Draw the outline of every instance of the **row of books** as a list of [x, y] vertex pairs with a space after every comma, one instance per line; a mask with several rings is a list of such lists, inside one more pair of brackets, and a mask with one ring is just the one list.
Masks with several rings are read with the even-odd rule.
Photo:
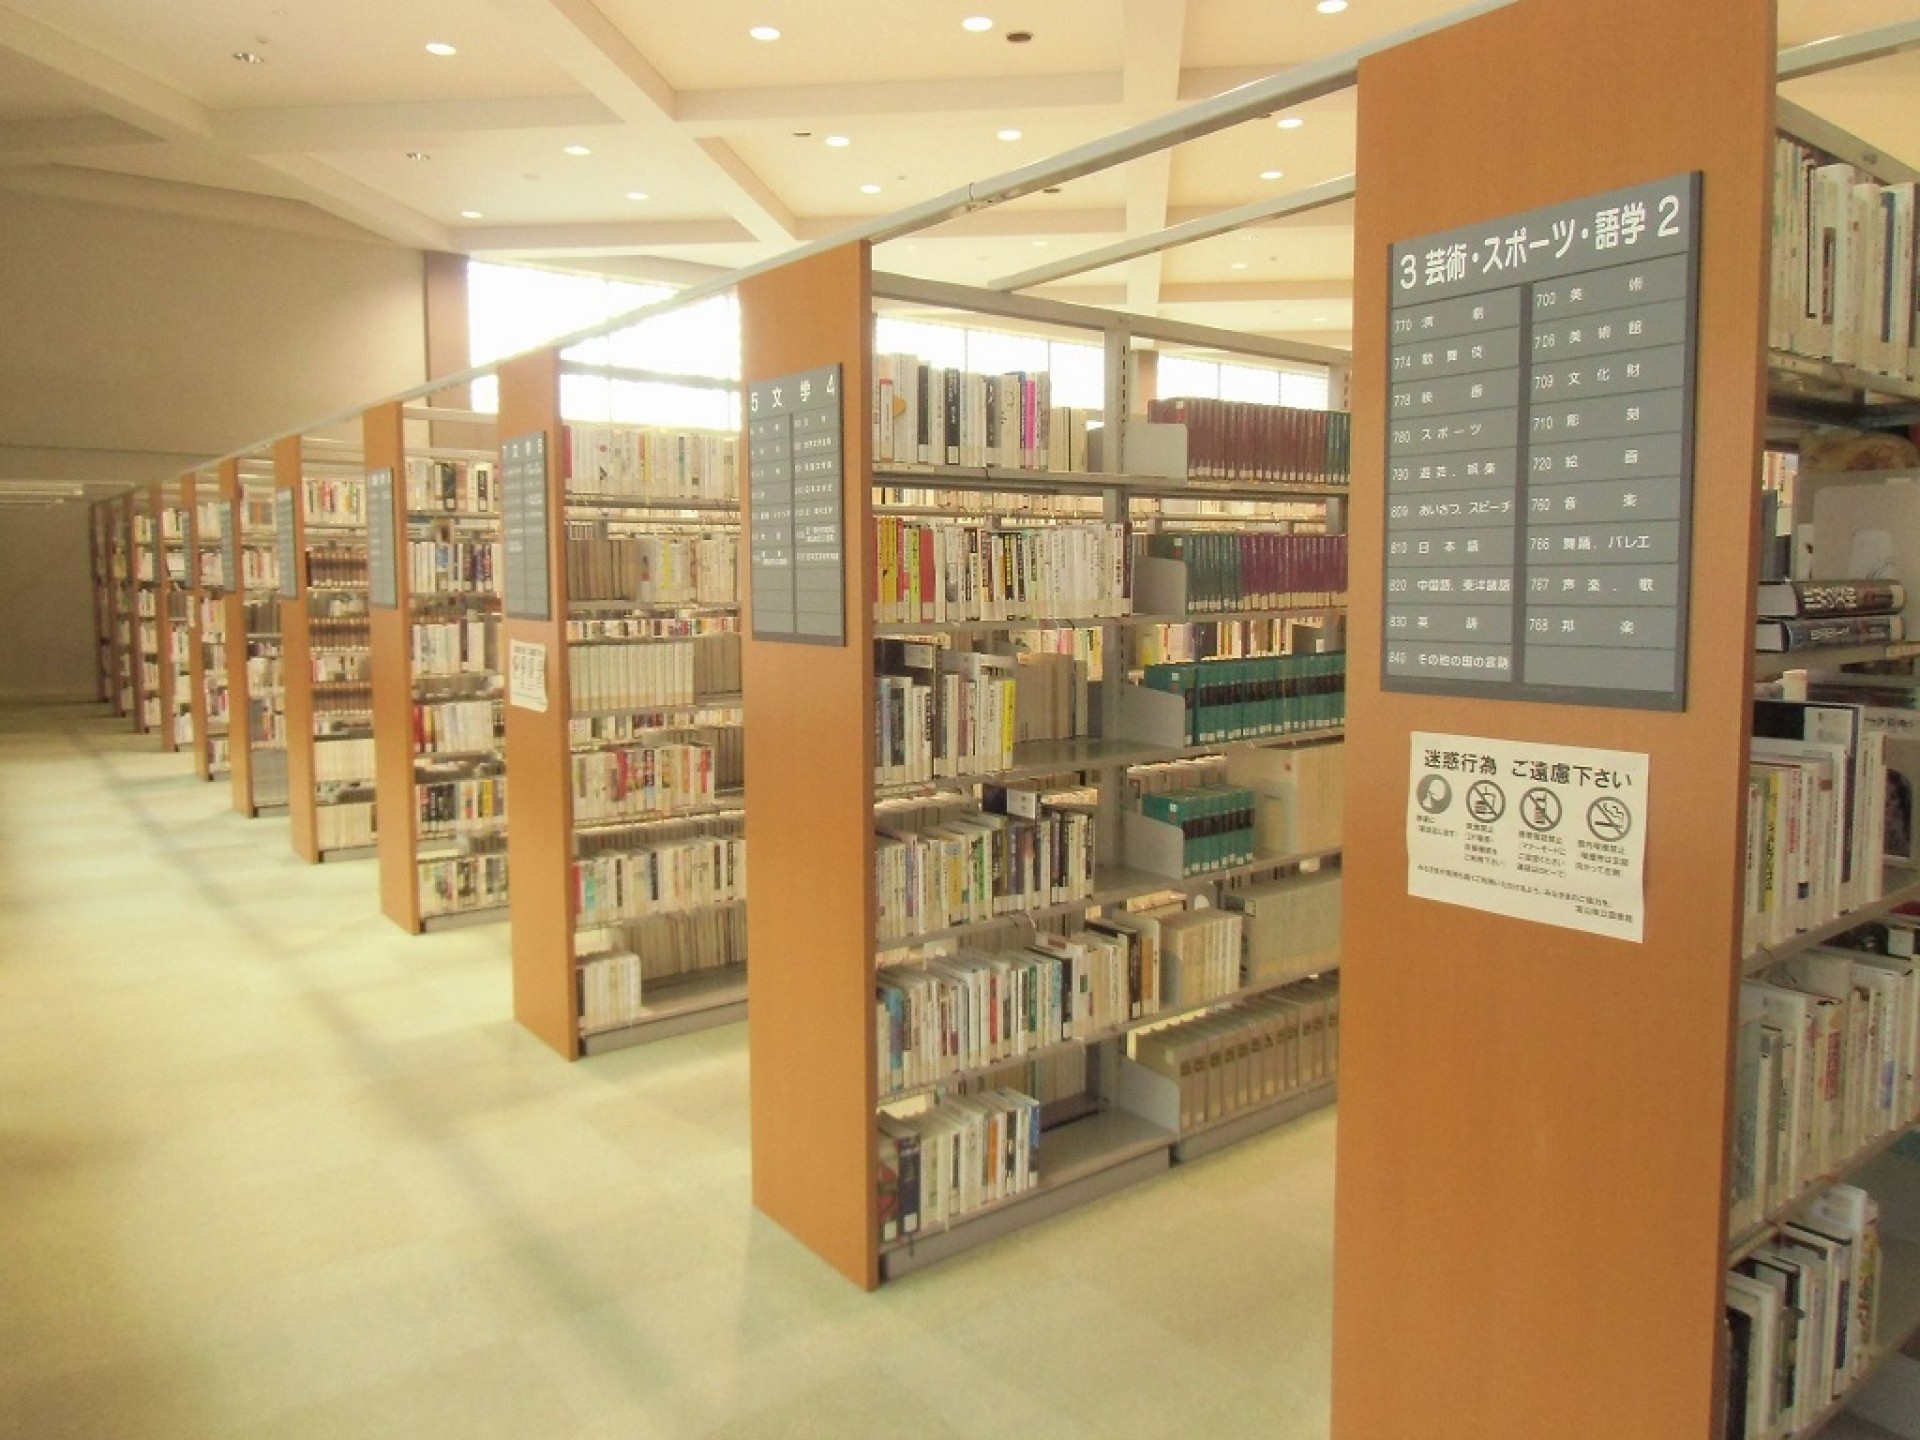
[[703, 695], [738, 692], [741, 684], [739, 635], [717, 632], [680, 640], [623, 643], [616, 642], [578, 643], [568, 646], [571, 707], [576, 711], [691, 704]]
[[1011, 767], [1018, 724], [1018, 662], [1013, 656], [913, 645], [892, 652], [882, 641], [875, 682], [876, 710], [876, 783], [906, 783], [997, 772]]
[[590, 1036], [633, 1024], [642, 1014], [643, 979], [640, 958], [627, 949], [613, 949], [582, 957], [578, 965], [578, 1022], [581, 1035]]
[[669, 913], [594, 927], [582, 927], [576, 934], [576, 953], [582, 958], [612, 949], [625, 950], [638, 957], [643, 980], [663, 984], [744, 968], [747, 956], [747, 910], [736, 904]]
[[1278, 983], [1337, 969], [1341, 959], [1342, 872], [1325, 868], [1223, 891], [1221, 905], [1244, 916], [1242, 982], [1248, 986]]
[[[1915, 1066], [1920, 1065], [1920, 979], [1911, 960], [1823, 946], [1779, 963], [1742, 987], [1737, 1035], [1736, 1094], [1730, 1213], [1736, 1230], [1755, 1223], [1820, 1175], [1832, 1172], [1868, 1143], [1912, 1122], [1920, 1105]], [[1903, 925], [1909, 942], [1919, 920]]]
[[241, 588], [251, 591], [273, 589], [278, 586], [279, 580], [277, 556], [273, 550], [249, 545], [239, 552]]
[[738, 437], [735, 432], [672, 430], [574, 422], [566, 427], [567, 463], [566, 494], [584, 499], [599, 496], [654, 500], [687, 499], [737, 501], [740, 495]]
[[1285, 534], [1265, 532], [1202, 531], [1198, 532], [1161, 532], [1135, 538], [1137, 552], [1144, 557], [1177, 561], [1184, 566], [1187, 613], [1202, 614], [1242, 610], [1332, 606], [1345, 603], [1348, 587], [1348, 537], [1344, 534]]
[[1090, 413], [1051, 406], [1051, 376], [1044, 371], [989, 374], [933, 365], [909, 354], [881, 354], [873, 357], [873, 459], [882, 464], [987, 467], [1066, 471], [1086, 469], [1085, 439]]
[[1067, 522], [1025, 529], [997, 528], [986, 524], [912, 520], [884, 515], [876, 517], [875, 621], [881, 624], [915, 624], [984, 621], [1093, 619], [1126, 615], [1129, 611], [1127, 527], [1117, 522]]
[[303, 485], [304, 516], [309, 524], [365, 526], [367, 519], [365, 479], [358, 477], [327, 478], [306, 476]]
[[614, 614], [570, 618], [566, 625], [567, 640], [575, 642], [598, 640], [687, 638], [712, 634], [739, 633], [738, 615], [652, 616]]
[[507, 782], [504, 773], [484, 773], [443, 778], [423, 779], [415, 783], [417, 832], [424, 835], [447, 835], [493, 828], [504, 822], [507, 812]]
[[498, 619], [492, 616], [474, 616], [459, 620], [419, 621], [412, 626], [410, 647], [412, 672], [416, 678], [448, 677], [499, 672]]
[[306, 558], [307, 586], [315, 588], [348, 588], [365, 589], [368, 584], [368, 564], [365, 550], [335, 546], [309, 548]]
[[950, 1098], [911, 1116], [880, 1115], [878, 1125], [880, 1193], [878, 1199], [880, 1238], [884, 1244], [944, 1227], [985, 1206], [1026, 1192], [1039, 1182], [1041, 1122], [1039, 1102], [1007, 1088], [967, 1096]]
[[1278, 749], [1240, 746], [1226, 752], [1225, 780], [1255, 792], [1255, 846], [1257, 855], [1318, 854], [1338, 848], [1342, 844], [1344, 800], [1344, 743], [1336, 740]]
[[581, 855], [573, 864], [574, 901], [578, 923], [598, 924], [745, 900], [747, 883], [745, 837], [734, 834], [675, 839], [637, 848]]
[[[712, 745], [717, 751], [735, 749], [742, 730], [742, 709], [738, 703], [656, 711], [637, 710], [569, 718], [569, 748], [586, 749], [608, 744], [669, 737], [668, 731], [682, 738], [695, 738]], [[719, 783], [724, 787], [739, 782], [727, 780], [728, 765], [721, 762]]]
[[1148, 402], [1148, 421], [1182, 425], [1187, 431], [1188, 473], [1194, 479], [1245, 482], [1344, 485], [1350, 480], [1351, 416], [1340, 412], [1201, 398], [1172, 398]]
[[313, 752], [314, 778], [316, 784], [352, 783], [366, 779], [374, 774], [375, 758], [373, 739], [367, 737], [327, 739], [315, 744]]
[[450, 512], [495, 513], [501, 510], [502, 493], [495, 462], [481, 460], [462, 462], [410, 457], [405, 466], [406, 507], [409, 512], [442, 513]]
[[432, 703], [416, 703], [413, 707], [413, 741], [416, 754], [488, 752], [497, 749], [504, 732], [504, 706], [496, 698]]
[[376, 840], [375, 806], [371, 800], [318, 805], [314, 810], [317, 847], [322, 852], [360, 848], [373, 845]]
[[1770, 347], [1890, 376], [1920, 379], [1918, 303], [1915, 187], [1911, 181], [1883, 186], [1852, 166], [1792, 139], [1780, 137], [1775, 142], [1773, 235], [1769, 335]]
[[462, 594], [468, 593], [499, 594], [501, 586], [499, 543], [487, 540], [429, 539], [408, 541], [409, 592], [416, 595]]
[[1142, 672], [1146, 688], [1180, 696], [1185, 702], [1185, 736], [1190, 744], [1209, 744], [1342, 726], [1345, 720], [1346, 654], [1339, 651], [1151, 665]]
[[576, 601], [631, 600], [650, 604], [729, 605], [738, 603], [738, 536], [730, 533], [700, 536], [615, 536], [569, 535], [566, 540], [569, 599]]
[[1774, 1440], [1797, 1435], [1863, 1374], [1873, 1355], [1881, 1287], [1881, 1246], [1877, 1203], [1867, 1191], [1851, 1185], [1834, 1185], [1809, 1203], [1802, 1218], [1782, 1226], [1777, 1238], [1738, 1262], [1726, 1275], [1725, 1298], [1729, 1364], [1724, 1434], [1731, 1440]]
[[1130, 1062], [1161, 1078], [1176, 1090], [1179, 1131], [1184, 1135], [1336, 1079], [1339, 1059], [1339, 988], [1336, 976], [1325, 976], [1267, 994], [1248, 997], [1216, 1011], [1135, 1033], [1129, 1040]]
[[423, 918], [503, 907], [509, 903], [508, 856], [503, 849], [474, 854], [426, 859], [419, 862], [419, 893]]
[[671, 743], [654, 746], [642, 745], [574, 754], [570, 757], [572, 814], [576, 823], [675, 811], [712, 803], [715, 793], [713, 753], [706, 745]]
[[1251, 863], [1257, 852], [1255, 837], [1256, 796], [1248, 789], [1222, 785], [1142, 794], [1138, 806], [1142, 818], [1178, 833], [1179, 876], [1192, 876]]
[[1744, 949], [1749, 951], [1819, 926], [1882, 893], [1887, 808], [1885, 734], [1867, 724], [1867, 711], [1862, 706], [1829, 701], [1755, 700], [1748, 776], [1743, 908]]
[[885, 942], [1080, 899], [1092, 894], [1095, 869], [1094, 821], [1089, 814], [1048, 809], [1031, 818], [1005, 815], [950, 802], [929, 804], [884, 803], [876, 808], [875, 866], [878, 939]]
[[1755, 649], [1762, 653], [1790, 653], [1827, 647], [1892, 643], [1906, 638], [1902, 611], [1906, 600], [1904, 586], [1896, 580], [1785, 580], [1762, 583], [1758, 589]]

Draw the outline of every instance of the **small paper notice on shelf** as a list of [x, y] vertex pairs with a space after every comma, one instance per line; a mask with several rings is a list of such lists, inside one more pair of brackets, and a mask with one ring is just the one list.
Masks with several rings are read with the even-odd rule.
[[548, 711], [547, 666], [547, 648], [545, 644], [515, 640], [510, 643], [508, 701], [510, 705], [541, 713]]
[[1408, 895], [1639, 943], [1643, 940], [1645, 823], [1648, 789], [1647, 754], [1422, 732], [1412, 734], [1407, 821]]

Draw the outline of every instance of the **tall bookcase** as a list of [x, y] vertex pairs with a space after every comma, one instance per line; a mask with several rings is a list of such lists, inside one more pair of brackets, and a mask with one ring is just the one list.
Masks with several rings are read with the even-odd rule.
[[[498, 451], [409, 442], [409, 412], [397, 403], [375, 407], [364, 416], [364, 457], [369, 481], [370, 649], [377, 812], [387, 820], [377, 830], [383, 913], [410, 932], [504, 917], [507, 902], [506, 799], [501, 710]], [[491, 418], [468, 415], [459, 422], [467, 429]]]
[[[272, 459], [279, 529], [291, 522], [291, 548], [280, 534], [282, 659], [285, 700], [288, 794], [291, 844], [296, 854], [310, 862], [375, 856], [373, 713], [369, 634], [366, 481], [357, 464], [308, 457], [306, 440], [295, 435], [275, 442]], [[290, 586], [284, 573], [290, 553], [294, 575]]]
[[[1248, 712], [1198, 736], [1191, 692], [1132, 680], [1146, 638], [1214, 626], [1241, 639], [1257, 624], [1299, 622], [1297, 660], [1338, 665], [1337, 583], [1296, 611], [1278, 587], [1236, 603], [1201, 584], [1200, 545], [1133, 556], [1132, 536], [1162, 525], [1200, 490], [1187, 472], [1184, 428], [1144, 423], [1143, 365], [1129, 351], [1132, 336], [1154, 335], [1215, 350], [1263, 349], [1245, 337], [889, 278], [875, 281], [866, 248], [852, 245], [742, 281], [744, 378], [757, 401], [750, 427], [827, 373], [839, 378], [840, 643], [793, 643], [777, 635], [780, 599], [757, 611], [748, 586], [744, 676], [749, 716], [776, 705], [783, 723], [748, 727], [754, 893], [749, 980], [754, 1027], [752, 1086], [755, 1204], [851, 1279], [867, 1287], [1331, 1100], [1330, 1072], [1296, 1068], [1230, 1115], [1204, 1117], [1145, 1058], [1209, 1035], [1248, 1045], [1245, 1002], [1293, 1024], [1291, 1057], [1328, 1025], [1333, 985], [1296, 976], [1241, 983], [1240, 923], [1223, 896], [1253, 880], [1335, 866], [1338, 844], [1309, 853], [1209, 851], [1203, 872], [1183, 849], [1179, 827], [1133, 809], [1130, 793], [1152, 770], [1231, 750], [1274, 750], [1338, 737], [1337, 707], [1278, 735], [1252, 713], [1252, 671], [1204, 662], [1209, 687], [1237, 674]], [[1092, 335], [1105, 351], [1105, 468], [1075, 474], [1024, 463], [876, 463], [871, 452], [898, 408], [876, 382], [872, 316], [876, 296]], [[895, 765], [919, 743], [918, 721], [893, 722], [893, 705], [924, 675], [930, 695], [945, 669], [1031, 675], [1041, 695], [1050, 663], [1098, 655], [1102, 672], [1062, 734], [1059, 714], [1033, 721], [1056, 735], [992, 749], [992, 759], [947, 772]], [[897, 1061], [899, 1026], [927, 994], [1034, 963], [1022, 941], [1070, 963], [1041, 961], [1030, 993], [1046, 994], [1062, 973], [1115, 990], [1029, 1049]], [[930, 910], [901, 925], [897, 859], [916, 846], [930, 865], [943, 827], [1016, 834], [1024, 823], [1077, 847], [1092, 831], [1094, 868], [1085, 874], [1066, 861], [1052, 884], [962, 917]], [[908, 1142], [926, 1145], [970, 1114], [1021, 1153], [1006, 1176], [962, 1202], [968, 1212], [907, 1227]], [[933, 557], [970, 551], [1009, 557], [999, 575], [1032, 577], [1031, 601], [941, 621]], [[751, 465], [748, 502], [759, 547], [780, 521], [778, 420]], [[1039, 566], [1117, 537], [1125, 586], [1064, 562], [1042, 597]], [[1160, 935], [1180, 966], [1141, 963], [1128, 941], [1091, 942], [1081, 923]], [[1293, 500], [1302, 486], [1246, 481], [1205, 488], [1213, 504]], [[1344, 486], [1306, 486], [1319, 530], [1342, 530]], [[1200, 974], [1176, 933], [1211, 936], [1213, 967]], [[1004, 381], [960, 381], [972, 387], [1034, 412]], [[777, 543], [753, 577], [784, 586]], [[1221, 529], [1272, 528], [1238, 515]], [[1338, 957], [1320, 956], [1313, 973], [1336, 970]], [[896, 1016], [885, 1052], [876, 1032]]]
[[133, 717], [136, 734], [152, 734], [160, 732], [163, 610], [160, 600], [165, 570], [161, 547], [160, 528], [163, 502], [161, 485], [153, 484], [132, 492], [130, 499], [130, 538], [132, 643], [130, 664], [133, 676]]
[[[737, 679], [738, 436], [715, 432], [560, 419], [564, 378], [574, 372], [616, 385], [637, 381], [737, 394], [733, 382], [676, 373], [668, 349], [658, 369], [644, 372], [578, 362], [552, 351], [502, 366], [500, 428], [506, 508], [507, 763], [514, 817], [509, 833], [516, 1018], [568, 1058], [742, 1018], [746, 994], [741, 701]], [[529, 548], [544, 549], [546, 565], [516, 604], [515, 570]], [[649, 345], [644, 321], [633, 342]]]
[[114, 715], [138, 725], [138, 668], [134, 658], [136, 645], [135, 594], [132, 519], [134, 496], [131, 490], [106, 504], [108, 584], [111, 622], [111, 645], [110, 701]]
[[[1721, 1434], [1731, 1048], [1739, 958], [1758, 460], [1761, 442], [1774, 57], [1771, 5], [1669, 7], [1642, 0], [1518, 0], [1517, 4], [1361, 62], [1357, 177], [1353, 581], [1356, 594], [1385, 596], [1393, 245], [1470, 226], [1505, 237], [1532, 210], [1698, 171], [1700, 187], [1690, 529], [1678, 553], [1691, 567], [1683, 708], [1664, 711], [1387, 690], [1384, 608], [1362, 605], [1353, 614], [1347, 828], [1374, 841], [1347, 862], [1345, 1000], [1336, 1240], [1333, 1431], [1338, 1440], [1387, 1435], [1531, 1437], [1574, 1426], [1581, 1434], [1658, 1437]], [[1410, 896], [1410, 834], [1418, 831], [1421, 732], [1503, 745], [1538, 743], [1645, 757], [1643, 931], [1639, 943]], [[1682, 77], [1712, 72], [1712, 104]]]
[[197, 545], [194, 476], [188, 475], [157, 489], [160, 505], [159, 515], [160, 715], [159, 731], [163, 748], [174, 753], [193, 746], [190, 674], [197, 578], [195, 567]]
[[191, 558], [193, 618], [188, 677], [191, 726], [196, 774], [208, 782], [227, 776], [230, 767], [231, 717], [226, 638], [227, 593], [235, 583], [239, 519], [235, 502], [216, 467], [193, 476], [194, 546]]
[[[221, 461], [219, 468], [219, 492], [235, 523], [235, 543], [226, 549], [237, 570], [223, 598], [223, 636], [227, 669], [228, 753], [234, 808], [247, 817], [284, 812], [289, 802], [286, 691], [284, 678], [282, 602], [295, 568], [292, 563], [294, 500], [280, 501], [270, 454]], [[289, 528], [283, 543], [281, 521]]]
[[114, 698], [114, 595], [112, 579], [111, 505], [104, 500], [89, 504], [89, 556], [93, 622], [96, 699], [111, 705]]

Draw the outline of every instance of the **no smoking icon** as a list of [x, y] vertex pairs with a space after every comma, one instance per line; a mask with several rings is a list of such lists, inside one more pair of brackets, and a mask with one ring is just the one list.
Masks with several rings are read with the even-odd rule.
[[1632, 828], [1631, 812], [1625, 802], [1613, 797], [1600, 797], [1589, 806], [1586, 817], [1588, 826], [1594, 836], [1603, 841], [1613, 842], [1624, 838]]

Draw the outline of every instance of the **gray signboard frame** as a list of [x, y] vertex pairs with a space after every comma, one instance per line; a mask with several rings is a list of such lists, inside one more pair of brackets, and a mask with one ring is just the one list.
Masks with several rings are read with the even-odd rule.
[[748, 458], [751, 634], [759, 641], [845, 646], [845, 531], [842, 367], [836, 364], [749, 385]]
[[398, 587], [398, 566], [399, 562], [394, 499], [394, 472], [390, 467], [367, 472], [368, 559], [369, 563], [369, 604], [376, 608], [397, 609], [399, 604]]
[[547, 433], [537, 431], [502, 442], [502, 502], [504, 607], [507, 618], [537, 621], [552, 619], [547, 454]]
[[1656, 710], [1685, 709], [1690, 572], [1702, 177], [1692, 172], [1403, 241], [1390, 249], [1381, 682], [1383, 690]]
[[297, 498], [291, 489], [279, 488], [274, 491], [275, 541], [278, 570], [278, 596], [284, 600], [298, 600], [302, 590], [296, 531], [296, 508]]

